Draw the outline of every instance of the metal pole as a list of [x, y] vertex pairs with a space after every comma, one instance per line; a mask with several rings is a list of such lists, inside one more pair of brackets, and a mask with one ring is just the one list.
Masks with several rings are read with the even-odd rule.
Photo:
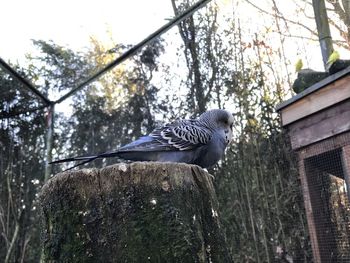
[[46, 151], [45, 170], [45, 182], [49, 179], [52, 172], [52, 166], [48, 163], [52, 161], [52, 157], [53, 139], [54, 119], [55, 110], [54, 109], [54, 104], [51, 104], [48, 108], [48, 110], [46, 120], [46, 127], [47, 131], [46, 136]]
[[39, 97], [44, 101], [46, 105], [50, 105], [52, 102], [36, 89], [32, 83], [28, 80], [23, 77], [15, 70], [9, 65], [1, 58], [0, 59], [0, 67], [2, 68], [21, 83], [27, 88], [31, 90], [33, 93]]
[[201, 8], [212, 0], [203, 0], [198, 2], [191, 7], [187, 10], [170, 21], [154, 32], [146, 38], [131, 48], [116, 59], [94, 74], [74, 88], [55, 102], [55, 103], [59, 103], [63, 101], [74, 93], [81, 89], [95, 80], [105, 73], [113, 68], [140, 50], [147, 44], [159, 36], [167, 31], [172, 27], [176, 25], [191, 15], [197, 10]]
[[327, 70], [326, 64], [328, 59], [330, 55], [333, 51], [332, 41], [328, 20], [326, 8], [324, 0], [312, 0], [315, 17], [318, 33], [321, 50], [324, 66], [325, 69]]

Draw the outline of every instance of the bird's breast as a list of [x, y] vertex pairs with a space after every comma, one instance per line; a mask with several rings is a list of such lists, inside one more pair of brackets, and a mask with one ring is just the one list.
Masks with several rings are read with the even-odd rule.
[[198, 157], [195, 163], [205, 168], [206, 168], [210, 167], [214, 165], [223, 157], [227, 143], [224, 136], [213, 136], [209, 143], [201, 148], [200, 150], [199, 148], [200, 154], [199, 152]]

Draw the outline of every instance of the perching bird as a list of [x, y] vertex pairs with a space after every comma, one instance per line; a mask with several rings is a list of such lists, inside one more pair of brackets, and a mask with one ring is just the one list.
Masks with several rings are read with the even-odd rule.
[[117, 150], [96, 155], [79, 157], [74, 157], [55, 161], [51, 163], [57, 163], [75, 161], [83, 161], [70, 168], [70, 169], [99, 158], [114, 157], [118, 157], [125, 160], [140, 161], [180, 162], [199, 165], [204, 168], [210, 167], [217, 163], [223, 156], [225, 149], [232, 139], [232, 131], [234, 119], [232, 114], [225, 110], [215, 109], [202, 113], [198, 119], [180, 120], [167, 124], [162, 127], [156, 129], [147, 136], [141, 137], [135, 141], [121, 147]]
[[340, 55], [338, 51], [334, 50], [329, 57], [327, 62], [326, 65], [327, 70], [329, 70], [332, 65], [336, 61], [340, 58]]
[[299, 58], [296, 63], [295, 66], [295, 71], [298, 72], [302, 69], [303, 65], [302, 59]]

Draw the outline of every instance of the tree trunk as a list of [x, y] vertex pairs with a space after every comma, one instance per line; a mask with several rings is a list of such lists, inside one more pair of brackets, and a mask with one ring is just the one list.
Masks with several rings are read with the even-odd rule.
[[171, 163], [145, 163], [119, 164], [100, 169], [86, 169], [61, 173], [55, 176], [44, 185], [40, 197], [43, 219], [43, 240], [44, 262], [232, 262], [227, 249], [218, 218], [218, 204], [211, 177], [208, 173], [197, 166]]

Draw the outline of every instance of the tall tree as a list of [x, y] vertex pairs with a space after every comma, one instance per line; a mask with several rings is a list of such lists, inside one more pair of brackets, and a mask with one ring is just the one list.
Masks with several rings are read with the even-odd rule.
[[[8, 75], [0, 71], [0, 88], [3, 95], [0, 99], [1, 112], [0, 117], [0, 224], [0, 257], [7, 262], [38, 262], [40, 258], [40, 232], [38, 208], [36, 198], [44, 181], [45, 139], [45, 111], [39, 101]], [[154, 116], [159, 110], [164, 101], [157, 101], [157, 88], [151, 84], [152, 75], [157, 69], [158, 64], [157, 59], [164, 49], [160, 40], [148, 46], [121, 70], [116, 69], [74, 96], [71, 101], [73, 115], [69, 117], [64, 114], [57, 114], [54, 141], [54, 156], [61, 156], [68, 153], [98, 152], [114, 148], [121, 144], [154, 128], [155, 124]], [[44, 94], [52, 96], [65, 92], [73, 88], [100, 67], [112, 56], [121, 51], [125, 46], [118, 45], [114, 50], [102, 50], [99, 42], [95, 42], [89, 53], [77, 53], [51, 42], [39, 41], [33, 41], [38, 50], [38, 56], [28, 56], [29, 64], [27, 69], [16, 68], [24, 76], [32, 81]], [[63, 167], [55, 167], [54, 173], [61, 171]], [[123, 94], [123, 99], [118, 99], [119, 94]]]
[[[39, 228], [33, 223], [38, 220], [37, 205], [35, 200], [37, 192], [43, 179], [44, 141], [45, 117], [45, 111], [37, 108], [41, 106], [37, 99], [7, 74], [0, 72], [0, 85], [1, 95], [0, 102], [2, 115], [0, 121], [0, 224], [0, 257], [6, 262], [23, 262], [24, 258], [28, 262], [37, 262], [40, 249], [37, 244], [39, 244]], [[13, 65], [24, 76], [29, 77], [25, 70]]]
[[[120, 145], [151, 131], [155, 126], [154, 116], [164, 104], [164, 101], [157, 101], [158, 88], [151, 83], [153, 73], [157, 68], [157, 59], [163, 49], [160, 39], [149, 45], [139, 54], [129, 61], [107, 73], [101, 77], [97, 85], [78, 95], [73, 98], [74, 106], [71, 124], [73, 132], [70, 138], [70, 155], [93, 153], [116, 149]], [[101, 67], [113, 58], [121, 53], [128, 46], [116, 45], [112, 48], [104, 46], [94, 39], [92, 49], [90, 53], [91, 64], [97, 68]], [[108, 164], [115, 160], [107, 160]]]
[[[282, 260], [289, 256], [296, 260], [309, 260], [311, 255], [300, 189], [296, 169], [295, 159], [290, 157], [290, 149], [286, 135], [281, 132], [278, 117], [274, 111], [276, 104], [282, 101], [286, 94], [290, 94], [290, 87], [282, 88], [290, 82], [289, 75], [281, 73], [288, 63], [282, 49], [275, 50], [265, 32], [256, 31], [252, 33], [242, 27], [239, 18], [234, 17], [230, 20], [222, 18], [218, 21], [220, 9], [214, 5], [195, 15], [180, 25], [179, 29], [183, 44], [182, 48], [189, 74], [187, 84], [188, 104], [189, 110], [196, 112], [214, 106], [227, 106], [234, 110], [235, 121], [235, 142], [228, 151], [225, 160], [212, 171], [216, 178], [215, 183], [221, 207], [221, 216], [234, 259], [239, 262], [274, 262], [276, 258]], [[186, 8], [188, 1], [172, 1], [175, 14]], [[298, 224], [291, 228], [290, 223], [293, 218], [298, 218]]]

